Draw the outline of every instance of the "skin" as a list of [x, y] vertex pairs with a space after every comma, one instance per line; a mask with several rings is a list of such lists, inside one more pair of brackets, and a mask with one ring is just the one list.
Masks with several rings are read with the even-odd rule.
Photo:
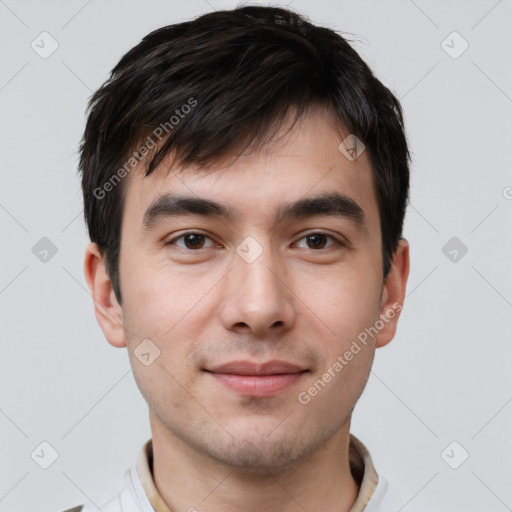
[[[136, 381], [149, 406], [154, 454], [154, 482], [164, 501], [172, 511], [301, 511], [305, 510], [348, 511], [356, 498], [359, 489], [350, 472], [348, 453], [351, 413], [366, 384], [376, 348], [388, 344], [395, 334], [398, 312], [308, 404], [299, 403], [298, 394], [310, 388], [350, 347], [353, 340], [396, 304], [403, 304], [409, 268], [409, 244], [401, 239], [388, 277], [383, 285], [379, 213], [368, 152], [350, 162], [337, 148], [347, 135], [329, 114], [313, 109], [285, 135], [261, 151], [244, 154], [234, 162], [222, 158], [207, 171], [174, 166], [168, 159], [149, 178], [134, 172], [127, 179], [121, 237], [120, 265], [122, 308], [116, 301], [100, 250], [93, 242], [86, 248], [85, 275], [94, 300], [96, 317], [110, 345], [127, 348]], [[266, 361], [274, 359], [286, 360], [308, 370], [291, 386], [269, 397], [247, 397], [223, 385], [203, 368], [235, 360]], [[156, 198], [170, 192], [197, 196], [228, 204], [240, 215], [236, 222], [197, 215], [163, 218], [146, 231], [142, 225], [145, 211]], [[357, 203], [365, 214], [365, 224], [359, 225], [349, 218], [319, 215], [276, 223], [273, 212], [284, 203], [326, 192], [341, 192]], [[237, 246], [249, 235], [261, 246], [262, 254], [250, 264], [236, 253]], [[142, 340], [150, 338], [161, 354], [147, 367], [133, 355]], [[188, 243], [182, 238], [169, 245], [164, 244], [192, 231], [207, 236]], [[317, 247], [305, 237], [314, 233], [330, 235], [316, 239]]]

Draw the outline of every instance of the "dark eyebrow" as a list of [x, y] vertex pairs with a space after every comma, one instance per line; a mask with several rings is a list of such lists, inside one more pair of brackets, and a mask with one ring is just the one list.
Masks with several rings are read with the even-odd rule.
[[[296, 218], [325, 215], [347, 218], [359, 225], [365, 224], [365, 215], [361, 207], [352, 198], [340, 193], [330, 193], [311, 197], [307, 197], [280, 206], [276, 214], [276, 223]], [[232, 221], [236, 221], [238, 216], [232, 208], [228, 205], [216, 202], [209, 199], [199, 197], [167, 194], [153, 201], [145, 213], [143, 223], [143, 229], [148, 230], [160, 219], [176, 216], [195, 214], [207, 217], [220, 217]]]
[[288, 219], [322, 215], [342, 217], [351, 220], [359, 225], [365, 224], [365, 215], [361, 207], [352, 198], [340, 193], [330, 193], [310, 197], [306, 197], [290, 203], [281, 206], [276, 215], [276, 222], [281, 222]]
[[194, 214], [209, 217], [221, 217], [234, 222], [238, 217], [230, 206], [221, 204], [208, 199], [192, 196], [176, 195], [168, 194], [158, 198], [157, 200], [153, 201], [144, 214], [143, 229], [150, 230], [157, 221], [163, 218]]

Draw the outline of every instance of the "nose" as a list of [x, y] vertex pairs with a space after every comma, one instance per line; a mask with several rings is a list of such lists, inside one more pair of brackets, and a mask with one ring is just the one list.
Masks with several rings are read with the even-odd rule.
[[275, 335], [282, 331], [290, 329], [295, 319], [295, 312], [293, 308], [293, 295], [291, 283], [287, 282], [288, 274], [284, 266], [285, 262], [279, 261], [268, 246], [255, 261], [247, 262], [237, 254], [233, 257], [233, 269], [225, 275], [223, 296], [220, 307], [220, 314], [222, 323], [227, 330], [233, 330], [246, 333], [250, 331], [253, 337], [262, 337]]

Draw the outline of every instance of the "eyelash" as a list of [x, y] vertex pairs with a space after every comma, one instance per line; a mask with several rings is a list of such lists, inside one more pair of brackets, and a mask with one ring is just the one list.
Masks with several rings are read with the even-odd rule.
[[[326, 250], [331, 248], [335, 246], [347, 247], [347, 243], [341, 241], [332, 235], [324, 232], [319, 231], [317, 232], [312, 232], [305, 235], [298, 240], [302, 240], [315, 235], [321, 235], [331, 239], [333, 243], [330, 247], [317, 249], [310, 249], [316, 251]], [[192, 232], [187, 232], [165, 243], [165, 245], [175, 245], [175, 242], [184, 238], [190, 235], [199, 235], [211, 240], [211, 238], [203, 233], [191, 231]], [[196, 252], [204, 248], [194, 249], [189, 249], [185, 247], [179, 247], [189, 252]]]

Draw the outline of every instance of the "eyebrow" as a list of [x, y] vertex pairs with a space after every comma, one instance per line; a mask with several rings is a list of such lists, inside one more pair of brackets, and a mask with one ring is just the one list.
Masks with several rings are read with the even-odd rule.
[[[147, 231], [151, 230], [158, 221], [167, 218], [190, 215], [200, 215], [206, 217], [216, 217], [235, 222], [239, 217], [235, 210], [229, 205], [204, 198], [195, 196], [166, 194], [153, 201], [144, 214], [143, 229]], [[277, 209], [275, 217], [276, 223], [301, 218], [315, 216], [333, 216], [347, 219], [362, 227], [366, 222], [366, 217], [361, 207], [352, 198], [340, 193], [328, 193], [315, 196], [304, 197], [296, 201], [284, 204]]]

